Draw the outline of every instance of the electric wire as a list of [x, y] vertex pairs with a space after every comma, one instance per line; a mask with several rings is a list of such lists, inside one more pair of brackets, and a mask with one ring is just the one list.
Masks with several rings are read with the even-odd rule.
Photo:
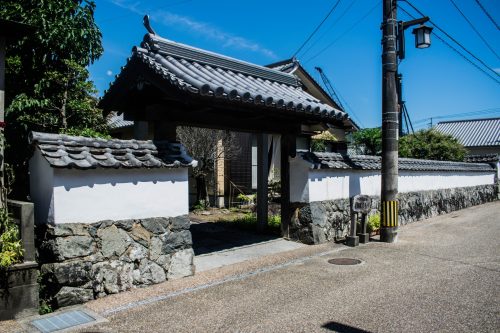
[[330, 32], [332, 28], [338, 24], [341, 20], [349, 11], [357, 1], [358, 0], [353, 0], [339, 16], [325, 31], [322, 35], [313, 42], [310, 45], [302, 54], [301, 57], [305, 57], [306, 54], [322, 39]]
[[488, 17], [498, 30], [500, 30], [500, 26], [498, 25], [494, 19], [484, 7], [480, 2], [479, 0], [475, 0], [478, 5], [482, 10], [487, 17]]
[[463, 117], [479, 116], [490, 115], [498, 113], [500, 113], [500, 108], [491, 108], [489, 109], [485, 109], [460, 113], [446, 115], [429, 117], [427, 118], [423, 118], [413, 122], [413, 124], [418, 125], [426, 124], [431, 119], [449, 119]]
[[352, 25], [333, 41], [326, 46], [314, 55], [303, 62], [305, 64], [309, 62], [317, 57], [328, 49], [332, 46], [339, 40], [342, 38], [353, 29], [369, 16], [381, 3], [383, 1], [379, 1], [376, 5], [371, 8], [357, 21]]
[[[472, 60], [468, 58], [461, 52], [456, 48], [449, 43], [440, 36], [434, 32], [433, 31], [433, 35], [444, 44], [447, 46], [476, 68], [477, 69], [482, 72], [498, 84], [500, 84], [500, 80], [493, 76], [488, 72], [486, 71], [477, 64], [472, 61]], [[403, 8], [399, 7], [402, 11], [410, 17], [410, 18], [415, 19], [415, 17]], [[498, 73], [497, 73], [492, 70], [497, 76], [498, 76]], [[424, 15], [422, 14], [422, 16], [426, 16]]]
[[461, 15], [467, 22], [470, 26], [476, 33], [479, 37], [485, 44], [490, 50], [497, 58], [498, 59], [500, 59], [499, 55], [498, 55], [492, 47], [482, 35], [475, 27], [473, 24], [467, 17], [463, 12], [458, 6], [455, 2], [454, 0], [449, 0]]
[[330, 10], [327, 14], [314, 30], [293, 55], [292, 57], [295, 57], [309, 41], [319, 29], [323, 24], [329, 17], [334, 11], [340, 2], [342, 0], [337, 0], [337, 1]]
[[[441, 28], [434, 22], [431, 20], [428, 21], [438, 30], [451, 40], [471, 56], [479, 62], [487, 69], [500, 78], [500, 74], [498, 73], [483, 61], [472, 53], [459, 42], [445, 31]], [[408, 0], [403, 0], [401, 1], [406, 3], [417, 12], [422, 16], [426, 16], [418, 9]]]
[[338, 102], [339, 106], [346, 112], [348, 113], [350, 117], [354, 119], [359, 126], [364, 127], [361, 120], [356, 114], [345, 98], [341, 94], [339, 90], [335, 88], [323, 71], [320, 67], [315, 67], [316, 71], [318, 72], [323, 83], [323, 85], [330, 96], [334, 101]]

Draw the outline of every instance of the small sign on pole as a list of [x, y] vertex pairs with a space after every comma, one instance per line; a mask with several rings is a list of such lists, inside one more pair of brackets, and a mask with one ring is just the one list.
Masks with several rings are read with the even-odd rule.
[[[366, 231], [366, 217], [371, 209], [371, 205], [372, 201], [370, 197], [366, 195], [357, 195], [352, 198], [352, 207], [351, 226], [350, 235], [346, 237], [346, 244], [349, 246], [358, 246], [359, 242], [363, 243], [367, 243], [369, 240], [369, 235]], [[356, 232], [357, 217], [361, 214], [361, 233]]]
[[366, 214], [370, 212], [371, 208], [371, 198], [367, 195], [356, 195], [353, 200], [353, 211], [357, 213], [361, 213]]

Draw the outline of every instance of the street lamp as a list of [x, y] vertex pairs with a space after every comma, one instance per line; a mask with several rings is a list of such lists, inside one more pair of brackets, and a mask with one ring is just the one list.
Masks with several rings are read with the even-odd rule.
[[407, 28], [420, 24], [421, 26], [414, 29], [416, 48], [430, 47], [430, 33], [432, 29], [422, 25], [430, 19], [426, 17], [405, 22], [397, 20], [397, 0], [383, 0], [382, 43], [383, 47], [382, 58], [382, 157], [381, 180], [381, 222], [380, 241], [391, 243], [397, 241], [398, 221], [398, 203], [397, 199], [398, 187], [398, 138], [401, 101], [400, 95], [401, 88], [398, 84], [398, 60], [404, 59], [405, 55], [404, 32]]
[[430, 36], [433, 28], [422, 24], [417, 28], [413, 29], [412, 33], [415, 35], [415, 44], [416, 48], [420, 48], [420, 49], [429, 47], [431, 43], [431, 39]]

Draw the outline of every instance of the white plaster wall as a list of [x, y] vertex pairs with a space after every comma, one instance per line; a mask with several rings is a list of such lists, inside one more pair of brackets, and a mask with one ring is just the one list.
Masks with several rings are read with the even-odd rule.
[[[379, 196], [381, 188], [381, 181], [380, 170], [339, 170], [311, 169], [311, 165], [305, 161], [301, 163], [299, 159], [293, 159], [291, 163], [290, 177], [291, 181], [291, 202], [310, 202], [348, 198], [360, 194]], [[427, 172], [399, 171], [398, 188], [400, 193], [408, 192], [434, 190], [491, 184], [495, 184], [495, 170], [490, 172]]]
[[310, 163], [308, 163], [301, 158], [289, 158], [290, 166], [290, 202], [309, 202], [309, 181]]
[[53, 170], [47, 161], [42, 156], [39, 150], [36, 150], [29, 163], [30, 181], [30, 194], [31, 198], [34, 203], [35, 223], [39, 224], [42, 223], [54, 223], [51, 219], [53, 215], [53, 190], [52, 186], [53, 182]]
[[167, 169], [95, 169], [89, 170], [55, 169], [53, 183], [54, 199], [53, 222], [58, 223], [90, 223], [108, 219], [115, 220], [155, 217], [170, 217], [188, 214], [188, 168], [179, 168]]
[[490, 184], [494, 184], [495, 170], [490, 172], [439, 172], [419, 172], [401, 171], [398, 180], [400, 192], [408, 192], [428, 190], [434, 190], [450, 188], [465, 187]]

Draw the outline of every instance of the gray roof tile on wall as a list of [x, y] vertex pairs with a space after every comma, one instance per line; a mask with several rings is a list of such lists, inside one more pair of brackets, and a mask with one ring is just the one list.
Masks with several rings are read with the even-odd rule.
[[465, 147], [497, 146], [500, 146], [500, 118], [493, 118], [489, 119], [480, 119], [466, 120], [442, 122], [438, 123], [435, 127], [436, 130], [443, 133], [451, 135], [458, 139]]
[[476, 163], [495, 163], [499, 162], [500, 158], [500, 154], [484, 154], [482, 155], [469, 155], [465, 157], [465, 162]]
[[[152, 34], [147, 34], [140, 47], [135, 47], [131, 58], [118, 77], [127, 71], [132, 62], [138, 61], [144, 64], [156, 74], [161, 76], [166, 85], [189, 93], [207, 98], [215, 98], [224, 99], [232, 103], [243, 103], [262, 108], [287, 110], [311, 115], [325, 120], [330, 119], [341, 120], [349, 117], [346, 113], [322, 102], [302, 89], [300, 81], [295, 75], [242, 61], [168, 40]], [[101, 102], [105, 109], [107, 92]], [[113, 92], [113, 84], [108, 91]]]
[[32, 132], [30, 136], [30, 143], [34, 144], [40, 151], [51, 167], [58, 168], [92, 169], [97, 168], [150, 168], [195, 166], [197, 162], [187, 155], [183, 146], [179, 143], [145, 141], [91, 138], [38, 132]]
[[[312, 164], [318, 169], [344, 169], [367, 170], [381, 170], [381, 156], [351, 155], [345, 155], [337, 153], [332, 153], [308, 152], [302, 154], [302, 158]], [[405, 158], [399, 158], [399, 170], [418, 171], [477, 171], [481, 172], [495, 170], [492, 166], [486, 163], [473, 163], [429, 160], [425, 160]]]
[[119, 115], [115, 112], [113, 112], [107, 119], [107, 123], [110, 129], [119, 129], [133, 126], [135, 122], [131, 121], [124, 120], [124, 116], [123, 114], [119, 114]]

